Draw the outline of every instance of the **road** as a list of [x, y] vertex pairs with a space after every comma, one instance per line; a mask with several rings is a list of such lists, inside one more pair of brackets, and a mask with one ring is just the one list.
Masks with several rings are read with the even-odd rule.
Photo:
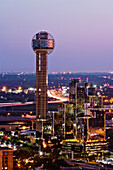
[[[47, 94], [48, 92], [48, 97], [50, 97], [56, 99], [56, 101], [48, 101], [48, 103], [62, 103], [68, 101], [69, 101], [69, 99], [65, 97], [57, 96], [53, 90], [48, 90]], [[13, 103], [0, 103], [0, 107], [13, 106], [17, 106], [30, 105], [35, 103], [33, 102], [27, 102], [23, 103], [19, 102], [15, 102]]]
[[60, 96], [55, 94], [54, 90], [48, 90], [47, 95], [48, 93], [48, 97], [50, 97], [60, 101], [60, 102], [64, 102], [69, 101], [69, 98], [67, 97], [62, 97]]

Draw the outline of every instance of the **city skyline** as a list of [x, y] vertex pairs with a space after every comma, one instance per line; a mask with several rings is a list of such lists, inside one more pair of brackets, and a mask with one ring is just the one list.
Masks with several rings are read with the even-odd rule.
[[0, 66], [0, 72], [35, 72], [35, 55], [32, 50], [31, 45], [32, 35], [42, 30], [45, 30], [51, 33], [55, 37], [55, 41], [56, 47], [53, 53], [49, 56], [48, 61], [49, 66], [48, 67], [48, 72], [103, 72], [113, 70], [113, 56], [113, 50], [112, 46], [113, 42], [113, 12], [112, 8], [113, 4], [112, 0], [108, 2], [106, 0], [102, 0], [93, 2], [91, 1], [85, 0], [81, 2], [79, 1], [71, 0], [71, 4], [69, 0], [59, 0], [52, 2], [49, 0], [46, 1], [34, 0], [34, 2], [25, 0], [21, 2], [12, 0], [9, 2], [5, 1], [1, 2], [0, 11], [0, 30], [1, 28], [0, 37], [0, 59], [1, 57]]

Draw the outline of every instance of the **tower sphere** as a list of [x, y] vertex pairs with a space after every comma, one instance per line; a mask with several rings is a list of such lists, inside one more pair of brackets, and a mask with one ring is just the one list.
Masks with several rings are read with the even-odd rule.
[[32, 47], [35, 53], [36, 52], [47, 51], [49, 55], [54, 49], [55, 45], [55, 41], [52, 35], [49, 33], [45, 31], [42, 31], [38, 33], [33, 36], [32, 41]]

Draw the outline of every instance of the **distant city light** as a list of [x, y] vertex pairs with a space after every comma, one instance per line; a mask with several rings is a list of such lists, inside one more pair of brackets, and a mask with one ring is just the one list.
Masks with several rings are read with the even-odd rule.
[[41, 151], [39, 153], [41, 157], [43, 154], [43, 152]]
[[24, 126], [21, 128], [24, 130], [27, 128]]
[[9, 116], [10, 116], [10, 113], [6, 114]]
[[18, 165], [17, 163], [18, 167], [22, 166], [18, 163]]
[[2, 89], [2, 91], [6, 91], [7, 87], [6, 89], [6, 86], [3, 86]]
[[28, 163], [28, 159], [25, 160], [26, 164]]
[[47, 146], [47, 144], [43, 144], [43, 147], [46, 148]]
[[22, 90], [22, 87], [20, 86], [19, 85], [18, 90]]

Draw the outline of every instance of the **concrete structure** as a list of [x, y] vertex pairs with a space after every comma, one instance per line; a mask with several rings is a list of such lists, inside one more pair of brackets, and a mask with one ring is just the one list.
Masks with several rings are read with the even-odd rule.
[[0, 170], [13, 170], [13, 150], [6, 147], [2, 147], [1, 149], [0, 147]]
[[53, 51], [54, 47], [54, 39], [51, 34], [48, 33], [44, 31], [41, 31], [34, 36], [32, 40], [32, 47], [33, 49], [36, 53], [36, 120], [42, 120], [46, 119], [47, 107], [47, 89], [48, 81], [47, 70], [48, 54], [49, 54]]

